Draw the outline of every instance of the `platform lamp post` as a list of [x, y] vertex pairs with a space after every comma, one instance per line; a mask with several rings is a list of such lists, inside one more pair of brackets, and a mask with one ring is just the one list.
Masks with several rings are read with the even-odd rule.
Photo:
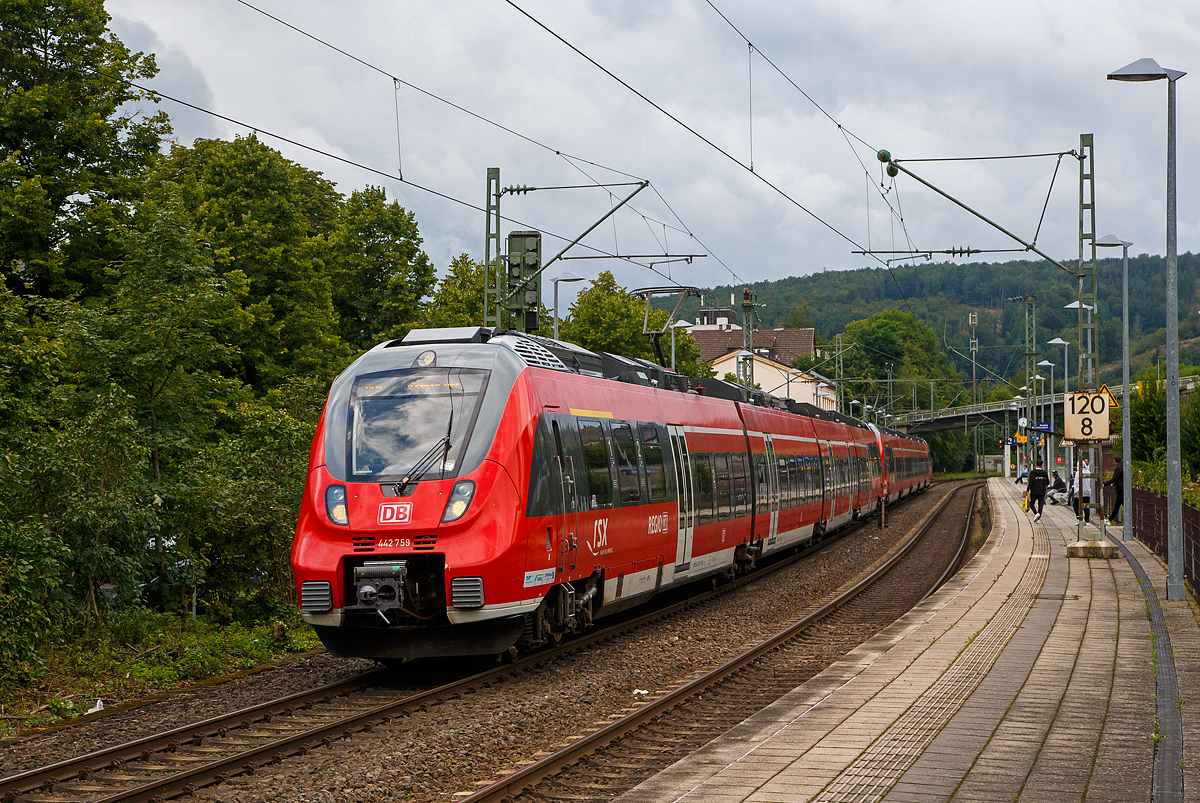
[[1176, 136], [1175, 113], [1176, 81], [1187, 73], [1181, 71], [1164, 68], [1151, 58], [1143, 58], [1107, 75], [1107, 79], [1126, 82], [1142, 82], [1166, 79], [1168, 83], [1166, 191], [1166, 378], [1167, 484], [1167, 542], [1168, 564], [1167, 597], [1171, 602], [1185, 600], [1183, 565], [1179, 391], [1178, 301], [1176, 205]]
[[1043, 436], [1047, 439], [1047, 468], [1048, 472], [1052, 470], [1054, 461], [1054, 447], [1053, 443], [1054, 429], [1054, 410], [1053, 406], [1054, 388], [1054, 370], [1055, 364], [1047, 360], [1042, 360], [1037, 365], [1042, 368], [1049, 367], [1050, 377], [1050, 383], [1049, 404], [1051, 431]]
[[559, 317], [558, 288], [559, 282], [573, 282], [585, 280], [586, 278], [571, 271], [565, 271], [553, 279], [553, 299], [554, 303], [553, 320], [553, 335], [556, 341], [559, 337]]
[[[1065, 411], [1066, 398], [1069, 391], [1068, 383], [1069, 373], [1069, 362], [1068, 358], [1069, 342], [1059, 337], [1046, 342], [1050, 345], [1061, 345], [1064, 349], [1064, 409]], [[1064, 447], [1064, 481], [1070, 486], [1071, 481], [1070, 468], [1073, 464], [1072, 459], [1073, 454], [1071, 446]]]
[[1131, 454], [1130, 431], [1130, 418], [1129, 331], [1128, 264], [1128, 248], [1132, 243], [1123, 241], [1112, 235], [1107, 235], [1096, 240], [1096, 246], [1109, 247], [1123, 247], [1122, 295], [1122, 438], [1123, 486], [1121, 490], [1123, 505], [1123, 517], [1122, 540], [1127, 541], [1132, 540], [1132, 520], [1129, 514], [1129, 507], [1132, 503], [1131, 492], [1132, 476], [1130, 470]]
[[690, 328], [693, 324], [687, 321], [681, 320], [671, 325], [671, 370], [676, 372], [676, 346], [675, 342], [677, 329]]
[[[848, 400], [848, 405], [850, 409], [850, 416], [853, 417], [853, 405], [858, 404], [862, 409], [863, 403], [856, 399]], [[868, 408], [864, 408], [864, 412]]]
[[785, 375], [786, 387], [786, 394], [788, 399], [791, 399], [790, 392], [790, 382], [793, 376], [803, 375], [804, 372], [793, 368], [788, 370]]

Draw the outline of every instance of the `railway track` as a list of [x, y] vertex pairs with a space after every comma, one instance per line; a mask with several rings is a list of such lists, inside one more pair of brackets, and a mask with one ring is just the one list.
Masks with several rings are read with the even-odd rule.
[[[296, 694], [118, 746], [0, 779], [0, 800], [26, 803], [146, 801], [165, 800], [244, 773], [251, 774], [266, 766], [420, 710], [424, 710], [503, 681], [506, 677], [652, 622], [673, 616], [784, 568], [860, 528], [876, 526], [870, 518], [818, 544], [778, 560], [745, 577], [641, 615], [631, 615], [617, 623], [493, 669], [439, 685], [396, 687], [391, 672], [379, 670], [310, 691]], [[774, 686], [796, 685], [781, 674]]]
[[[572, 744], [463, 799], [459, 803], [499, 803], [503, 801], [608, 801], [640, 783], [791, 691], [830, 663], [832, 653], [843, 654], [886, 626], [942, 584], [960, 566], [969, 545], [973, 515], [982, 484], [961, 487], [946, 498], [914, 539], [868, 576], [783, 631], [724, 664]], [[952, 559], [931, 562], [931, 557], [949, 552]], [[958, 542], [949, 550], [945, 542], [952, 538]]]

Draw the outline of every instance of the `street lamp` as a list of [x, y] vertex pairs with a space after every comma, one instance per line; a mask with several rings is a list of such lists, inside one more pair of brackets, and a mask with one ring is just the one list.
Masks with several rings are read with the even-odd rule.
[[553, 279], [554, 310], [553, 313], [553, 336], [556, 341], [559, 337], [559, 319], [558, 286], [559, 282], [573, 282], [586, 280], [586, 278], [571, 271], [565, 271]]
[[863, 410], [869, 409], [869, 407], [864, 407], [861, 401], [854, 399], [847, 401], [851, 411], [851, 417], [853, 414], [853, 405], [857, 404], [861, 407], [863, 407]]
[[1166, 416], [1167, 448], [1167, 542], [1168, 564], [1167, 598], [1171, 601], [1185, 600], [1183, 566], [1180, 427], [1179, 408], [1178, 299], [1176, 205], [1176, 140], [1175, 109], [1176, 81], [1187, 73], [1161, 67], [1152, 58], [1142, 58], [1110, 74], [1107, 79], [1130, 82], [1141, 82], [1168, 79], [1166, 210], [1166, 323], [1167, 381]]
[[793, 376], [803, 375], [805, 372], [795, 369], [790, 369], [786, 372], [785, 379], [787, 385], [786, 394], [788, 399], [791, 399], [790, 392], [790, 381]]
[[[1067, 396], [1069, 392], [1068, 382], [1069, 376], [1069, 361], [1068, 356], [1069, 342], [1059, 337], [1046, 342], [1050, 345], [1061, 345], [1064, 349], [1064, 417]], [[1073, 446], [1065, 446], [1064, 479], [1070, 487], [1072, 481], [1073, 453]]]
[[1047, 451], [1047, 458], [1049, 466], [1052, 466], [1054, 461], [1054, 447], [1053, 443], [1054, 429], [1054, 409], [1053, 405], [1054, 387], [1054, 370], [1055, 364], [1047, 360], [1043, 360], [1038, 363], [1038, 367], [1048, 367], [1050, 370], [1050, 397], [1049, 401], [1050, 417], [1050, 432], [1045, 434], [1048, 446]]
[[671, 329], [671, 370], [676, 371], [676, 360], [675, 337], [676, 329], [691, 327], [693, 324], [683, 320], [673, 323]]
[[1107, 235], [1096, 240], [1096, 246], [1107, 247], [1122, 247], [1123, 257], [1122, 290], [1123, 294], [1122, 319], [1123, 334], [1122, 339], [1122, 459], [1124, 466], [1124, 478], [1122, 491], [1123, 511], [1123, 527], [1122, 540], [1132, 540], [1132, 520], [1129, 514], [1129, 506], [1132, 502], [1131, 495], [1131, 480], [1130, 463], [1131, 459], [1130, 426], [1129, 327], [1128, 270], [1128, 248], [1132, 243], [1123, 241], [1112, 235]]

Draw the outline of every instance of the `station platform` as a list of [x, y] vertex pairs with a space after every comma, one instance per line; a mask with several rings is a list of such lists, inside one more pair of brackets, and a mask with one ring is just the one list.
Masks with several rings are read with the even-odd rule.
[[[1024, 801], [1042, 803], [1065, 801], [1200, 801], [1200, 612], [1194, 600], [1166, 602], [1166, 566], [1138, 542], [1125, 542], [1116, 559], [1067, 558], [1066, 545], [1075, 541], [1075, 519], [1069, 506], [1047, 506], [1040, 522], [1020, 508], [1024, 487], [996, 477], [989, 481], [992, 535], [967, 566], [935, 593], [880, 634], [755, 716], [617, 799], [624, 803], [676, 801], [779, 803], [818, 801]], [[1094, 539], [1101, 535], [1095, 524], [1086, 526]]]

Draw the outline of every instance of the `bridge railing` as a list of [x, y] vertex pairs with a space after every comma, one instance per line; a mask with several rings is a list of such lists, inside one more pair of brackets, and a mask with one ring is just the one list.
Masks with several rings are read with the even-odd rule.
[[[959, 417], [1007, 411], [1014, 402], [1011, 400], [1004, 401], [937, 409], [932, 411], [924, 410], [913, 411], [897, 416], [893, 419], [893, 426], [909, 425], [938, 419]], [[1059, 405], [1064, 402], [1064, 394], [1059, 393], [1038, 398], [1042, 404], [1048, 401], [1052, 404]]]

